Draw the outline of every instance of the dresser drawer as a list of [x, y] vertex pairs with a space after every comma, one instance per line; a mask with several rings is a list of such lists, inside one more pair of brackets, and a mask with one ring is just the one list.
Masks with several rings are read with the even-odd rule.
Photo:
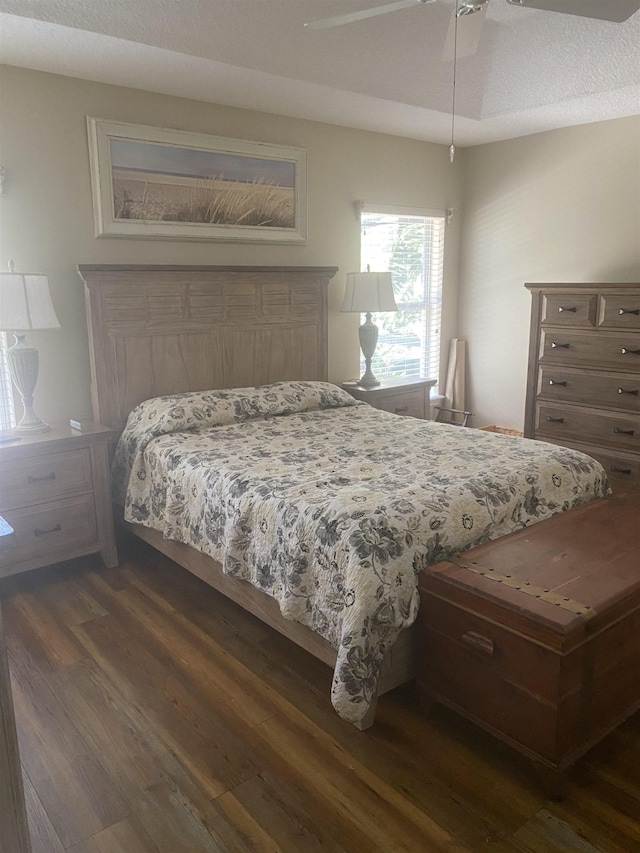
[[598, 450], [590, 454], [603, 465], [612, 486], [614, 493], [640, 490], [640, 457], [611, 454]]
[[375, 400], [375, 407], [382, 410], [396, 414], [424, 419], [425, 415], [425, 395], [424, 391], [415, 391], [411, 392], [405, 392], [392, 395], [386, 395]]
[[67, 495], [92, 490], [92, 482], [90, 452], [86, 447], [82, 449], [12, 460], [0, 464], [0, 509], [4, 510], [32, 505]]
[[539, 367], [537, 393], [540, 398], [565, 402], [583, 403], [613, 409], [622, 409], [634, 412], [640, 412], [640, 374], [627, 376], [610, 372], [582, 370], [545, 365]]
[[536, 407], [535, 432], [536, 437], [550, 436], [568, 444], [572, 441], [592, 443], [619, 450], [640, 451], [640, 417], [633, 417], [572, 406], [539, 402]]
[[632, 329], [640, 331], [640, 296], [637, 292], [633, 295], [615, 294], [606, 294], [601, 297], [599, 313], [599, 325], [610, 328], [621, 329]]
[[8, 551], [0, 553], [0, 577], [21, 570], [22, 565], [36, 559], [42, 565], [42, 553], [46, 553], [47, 563], [54, 563], [79, 553], [87, 553], [98, 546], [94, 500], [92, 495], [81, 495], [76, 497], [53, 501], [36, 506], [4, 511], [4, 516], [15, 532], [17, 541], [16, 547]]
[[544, 294], [542, 308], [542, 323], [563, 326], [583, 326], [588, 325], [595, 326], [596, 320], [598, 299], [597, 295], [581, 294], [566, 295], [553, 293], [554, 294]]
[[590, 365], [598, 368], [640, 372], [640, 335], [632, 334], [580, 331], [572, 329], [541, 328], [541, 351], [540, 364], [577, 365]]

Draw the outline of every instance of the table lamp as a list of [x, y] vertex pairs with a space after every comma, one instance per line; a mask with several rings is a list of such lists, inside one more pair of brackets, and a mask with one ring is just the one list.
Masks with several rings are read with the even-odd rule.
[[13, 346], [6, 350], [11, 378], [21, 397], [24, 409], [23, 417], [13, 431], [17, 434], [33, 434], [47, 432], [50, 427], [38, 417], [33, 408], [33, 395], [37, 381], [39, 364], [38, 351], [35, 347], [29, 346], [25, 343], [26, 331], [60, 328], [50, 296], [47, 276], [40, 274], [15, 273], [13, 262], [9, 262], [9, 273], [0, 273], [0, 330], [13, 332], [16, 340]]
[[360, 346], [365, 359], [366, 369], [358, 383], [365, 387], [373, 387], [380, 384], [371, 370], [371, 362], [376, 348], [378, 337], [378, 326], [372, 322], [371, 313], [394, 311], [398, 311], [393, 292], [391, 272], [371, 272], [368, 268], [366, 272], [348, 273], [346, 277], [346, 286], [342, 308], [342, 312], [354, 312], [367, 314], [365, 321], [359, 328], [359, 336]]

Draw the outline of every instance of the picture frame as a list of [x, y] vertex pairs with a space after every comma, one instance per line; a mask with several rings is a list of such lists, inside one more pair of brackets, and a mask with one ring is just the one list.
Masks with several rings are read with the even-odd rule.
[[87, 116], [93, 207], [96, 237], [116, 237], [270, 243], [305, 243], [307, 222], [306, 205], [307, 164], [305, 150], [265, 143], [101, 119]]

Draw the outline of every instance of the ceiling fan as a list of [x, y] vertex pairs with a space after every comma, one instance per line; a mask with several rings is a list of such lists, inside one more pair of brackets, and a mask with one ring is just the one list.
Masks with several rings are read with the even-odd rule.
[[[512, 6], [555, 12], [619, 23], [624, 22], [640, 8], [640, 0], [505, 0]], [[476, 50], [489, 0], [456, 0], [456, 7], [446, 39], [442, 58], [446, 60], [472, 55]], [[396, 0], [393, 2], [367, 9], [310, 22], [303, 25], [309, 29], [324, 29], [342, 25], [393, 12], [416, 5], [429, 5], [437, 0]]]

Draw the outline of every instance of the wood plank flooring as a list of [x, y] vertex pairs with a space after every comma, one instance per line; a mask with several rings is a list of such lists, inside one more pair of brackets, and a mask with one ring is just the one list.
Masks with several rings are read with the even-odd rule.
[[85, 558], [3, 581], [0, 585], [33, 853], [200, 853], [206, 851], [287, 851], [297, 852], [448, 851], [581, 851], [619, 853], [640, 850], [640, 713], [634, 716], [587, 755], [576, 767], [564, 802], [549, 802], [527, 762], [505, 746], [441, 707], [423, 717], [411, 684], [381, 698], [375, 727], [363, 733], [342, 722], [330, 706], [330, 670], [144, 544], [128, 538], [122, 543], [120, 568], [106, 571], [96, 558]]

